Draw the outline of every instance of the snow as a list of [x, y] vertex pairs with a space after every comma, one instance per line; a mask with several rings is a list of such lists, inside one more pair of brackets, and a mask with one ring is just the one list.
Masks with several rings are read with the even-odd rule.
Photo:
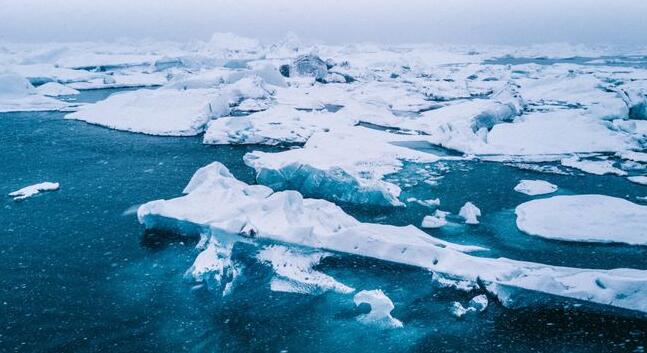
[[551, 239], [570, 241], [612, 243], [624, 243], [636, 245], [647, 245], [647, 206], [642, 206], [620, 198], [602, 195], [570, 195], [568, 196], [558, 196], [530, 201], [517, 206], [515, 212], [517, 216], [517, 226], [520, 230], [529, 234]]
[[26, 199], [34, 196], [44, 191], [53, 191], [59, 189], [59, 183], [51, 182], [43, 182], [37, 184], [31, 185], [10, 193], [9, 194], [10, 197], [13, 197], [14, 201], [18, 201]]
[[480, 217], [481, 213], [480, 209], [470, 202], [466, 202], [459, 211], [459, 216], [464, 218], [466, 224], [474, 225], [479, 224], [478, 217]]
[[627, 179], [632, 182], [643, 185], [647, 185], [647, 176], [630, 176], [632, 177], [628, 177]]
[[402, 322], [392, 316], [391, 313], [395, 307], [391, 299], [384, 294], [382, 290], [377, 289], [368, 291], [366, 290], [359, 292], [352, 298], [357, 306], [364, 303], [369, 304], [372, 310], [367, 314], [362, 315], [358, 317], [358, 321], [370, 325], [386, 328], [396, 328], [403, 327]]
[[[328, 252], [351, 254], [420, 267], [487, 291], [509, 307], [553, 303], [560, 298], [570, 298], [647, 313], [647, 303], [643, 300], [647, 294], [647, 271], [628, 269], [599, 270], [563, 267], [499, 258], [475, 257], [464, 252], [481, 249], [477, 247], [453, 244], [434, 238], [412, 226], [401, 227], [360, 222], [345, 213], [342, 209], [327, 201], [303, 198], [297, 191], [274, 192], [263, 185], [249, 185], [234, 178], [222, 164], [215, 162], [198, 170], [185, 189], [185, 195], [174, 199], [152, 201], [141, 206], [138, 211], [138, 219], [146, 228], [171, 230], [187, 236], [205, 234], [219, 242], [276, 242], [282, 245]], [[636, 229], [636, 221], [641, 228], [640, 219], [624, 219], [634, 223], [626, 229]], [[635, 209], [637, 205], [622, 201], [625, 206]], [[545, 293], [550, 299], [535, 295]], [[618, 212], [618, 207], [605, 211]], [[639, 206], [642, 213], [647, 206]], [[612, 227], [619, 227], [614, 221]]]
[[557, 186], [546, 181], [540, 180], [521, 180], [517, 186], [515, 186], [514, 190], [521, 193], [532, 196], [547, 194], [555, 192], [558, 188]]
[[67, 119], [79, 120], [120, 130], [156, 135], [183, 136], [195, 135], [201, 133], [210, 119], [227, 114], [229, 109], [228, 102], [229, 97], [216, 90], [185, 90], [163, 89], [155, 90], [141, 89], [139, 90], [114, 94], [102, 101], [96, 103], [83, 106], [76, 112], [66, 115]]

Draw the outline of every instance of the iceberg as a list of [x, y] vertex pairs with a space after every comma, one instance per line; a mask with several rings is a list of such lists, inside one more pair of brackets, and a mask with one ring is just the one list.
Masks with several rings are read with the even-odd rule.
[[303, 147], [277, 153], [269, 153], [257, 151], [246, 154], [244, 158], [247, 165], [255, 169], [258, 182], [277, 190], [293, 189], [305, 195], [348, 203], [387, 206], [402, 206], [403, 204], [398, 198], [401, 191], [397, 185], [382, 180], [385, 175], [397, 172], [402, 167], [402, 160], [421, 162], [435, 162], [441, 158], [431, 153], [418, 151], [406, 147], [398, 146], [398, 143], [425, 140], [418, 136], [397, 134], [356, 126], [341, 129], [333, 129], [328, 132], [315, 132], [307, 141]]
[[550, 239], [570, 241], [610, 243], [623, 243], [635, 245], [647, 245], [647, 206], [642, 206], [620, 198], [602, 195], [570, 195], [566, 196], [555, 196], [548, 198], [529, 201], [516, 207], [515, 211], [517, 218], [516, 222], [519, 229], [528, 234]]
[[442, 211], [437, 209], [434, 214], [430, 216], [424, 216], [421, 226], [423, 228], [441, 228], [447, 224], [446, 216], [448, 215], [448, 212]]
[[20, 201], [29, 198], [38, 194], [44, 191], [51, 191], [58, 190], [60, 186], [59, 183], [49, 182], [44, 182], [25, 187], [13, 192], [9, 193], [9, 196], [13, 198], [14, 201]]
[[[555, 299], [578, 300], [647, 313], [647, 271], [630, 269], [597, 270], [563, 267], [499, 258], [476, 257], [465, 252], [484, 250], [480, 247], [453, 244], [434, 238], [412, 226], [401, 227], [359, 222], [328, 201], [304, 198], [296, 191], [275, 192], [263, 185], [249, 185], [234, 178], [222, 164], [215, 162], [198, 170], [184, 190], [185, 195], [174, 199], [150, 201], [138, 208], [138, 219], [147, 229], [165, 229], [189, 236], [203, 234], [221, 242], [272, 242], [284, 245], [342, 254], [351, 254], [424, 268], [462, 283], [472, 283], [473, 288], [481, 288], [495, 296], [507, 307], [556, 303]], [[635, 225], [640, 219], [629, 219]]]
[[514, 190], [521, 193], [531, 196], [542, 195], [552, 193], [556, 191], [559, 188], [555, 185], [546, 181], [540, 180], [521, 180], [518, 185], [515, 186]]

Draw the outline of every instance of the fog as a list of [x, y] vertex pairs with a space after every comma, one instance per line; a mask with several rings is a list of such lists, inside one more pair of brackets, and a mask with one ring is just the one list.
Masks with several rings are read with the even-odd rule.
[[399, 1], [369, 0], [290, 1], [286, 0], [217, 0], [213, 1], [187, 0], [65, 0], [0, 0], [0, 39], [11, 41], [51, 41], [112, 40], [123, 37], [179, 40], [208, 39], [212, 32], [232, 32], [265, 40], [275, 40], [292, 31], [303, 38], [319, 40], [330, 43], [368, 41], [390, 43], [415, 42], [450, 43], [521, 44], [560, 42], [594, 44], [647, 45], [647, 1], [639, 0], [525, 0], [521, 1], [487, 0], [440, 1], [432, 0], [403, 0]]

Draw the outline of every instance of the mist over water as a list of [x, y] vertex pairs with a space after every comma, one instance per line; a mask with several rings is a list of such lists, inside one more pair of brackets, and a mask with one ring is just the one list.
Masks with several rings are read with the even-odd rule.
[[265, 40], [276, 40], [291, 31], [304, 38], [334, 43], [366, 41], [391, 43], [416, 42], [525, 45], [534, 43], [559, 42], [645, 46], [647, 2], [631, 0], [602, 1], [598, 0], [577, 0], [569, 1], [547, 0], [511, 1], [502, 0], [428, 1], [423, 0], [383, 1], [356, 0], [352, 1], [299, 1], [225, 0], [211, 1], [99, 0], [90, 2], [79, 0], [56, 1], [34, 0], [2, 0], [0, 4], [0, 40], [15, 41], [50, 41], [113, 40], [121, 37], [187, 41], [198, 39], [206, 40], [214, 32], [232, 32]]

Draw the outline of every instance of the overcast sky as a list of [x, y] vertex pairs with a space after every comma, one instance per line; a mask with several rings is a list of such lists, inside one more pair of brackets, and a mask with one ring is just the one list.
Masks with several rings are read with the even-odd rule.
[[212, 32], [232, 32], [265, 40], [281, 39], [289, 30], [304, 38], [321, 40], [330, 43], [367, 41], [393, 43], [412, 42], [508, 44], [525, 44], [546, 42], [597, 43], [631, 45], [647, 45], [647, 0], [425, 0], [318, 0], [40, 0], [0, 0], [0, 39], [14, 41], [39, 41], [110, 40], [122, 37], [180, 40], [208, 39]]

